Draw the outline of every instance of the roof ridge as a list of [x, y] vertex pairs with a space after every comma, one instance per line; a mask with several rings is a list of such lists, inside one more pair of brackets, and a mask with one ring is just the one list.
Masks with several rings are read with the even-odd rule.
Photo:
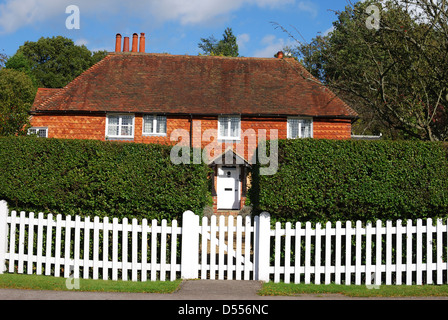
[[44, 89], [58, 89], [59, 91], [49, 97], [40, 103], [39, 106], [36, 106], [35, 110], [38, 110], [48, 105], [49, 102], [54, 100], [68, 90], [78, 82], [81, 81], [78, 79], [85, 77], [87, 73], [91, 73], [92, 71], [93, 70], [97, 68], [107, 60], [109, 60], [111, 56], [109, 53], [108, 55], [98, 62], [93, 65], [89, 68], [83, 72], [64, 87], [62, 88], [41, 88]]

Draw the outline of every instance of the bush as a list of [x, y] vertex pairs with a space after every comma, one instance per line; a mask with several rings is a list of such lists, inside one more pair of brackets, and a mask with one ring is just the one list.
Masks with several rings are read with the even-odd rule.
[[356, 220], [364, 221], [447, 217], [448, 201], [448, 168], [446, 151], [442, 143], [374, 141], [337, 141], [308, 139], [306, 140], [280, 140], [278, 152], [279, 167], [277, 174], [270, 176], [259, 176], [259, 165], [254, 166], [252, 171], [253, 183], [249, 192], [250, 202], [254, 205], [257, 212], [265, 211], [270, 212], [274, 221], [309, 221], [316, 222]]
[[50, 212], [54, 214], [108, 217], [150, 219], [179, 219], [184, 211], [190, 210], [200, 213], [202, 208], [211, 202], [207, 179], [209, 170], [205, 164], [197, 165], [175, 165], [170, 162], [170, 146], [97, 141], [44, 139], [29, 137], [2, 137], [0, 141], [0, 199], [6, 200], [12, 209], [39, 212]]

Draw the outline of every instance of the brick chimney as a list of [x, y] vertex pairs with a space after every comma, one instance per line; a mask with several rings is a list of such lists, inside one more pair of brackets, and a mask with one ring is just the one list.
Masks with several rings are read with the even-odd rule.
[[121, 52], [121, 44], [122, 38], [121, 34], [117, 34], [116, 37], [115, 52]]
[[137, 52], [138, 50], [138, 34], [136, 33], [133, 34], [132, 47], [132, 52]]
[[128, 52], [130, 51], [129, 42], [129, 37], [124, 37], [124, 41], [123, 52]]
[[140, 53], [144, 53], [145, 51], [145, 33], [141, 33], [140, 36], [140, 44], [139, 51]]

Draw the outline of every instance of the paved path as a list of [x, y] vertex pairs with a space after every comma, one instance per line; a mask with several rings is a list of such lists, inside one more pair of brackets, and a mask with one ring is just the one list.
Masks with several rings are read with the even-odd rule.
[[[14, 289], [0, 289], [0, 300], [193, 300], [197, 301], [216, 300], [238, 301], [251, 300], [385, 300], [385, 298], [353, 298], [337, 294], [328, 294], [302, 295], [291, 297], [282, 297], [260, 296], [256, 294], [261, 288], [261, 282], [255, 281], [232, 281], [194, 280], [183, 282], [178, 291], [172, 294], [119, 293], [93, 292], [57, 291], [22, 290]], [[408, 297], [404, 298], [390, 298], [386, 300], [448, 300], [448, 297], [442, 297], [438, 298], [430, 297]]]

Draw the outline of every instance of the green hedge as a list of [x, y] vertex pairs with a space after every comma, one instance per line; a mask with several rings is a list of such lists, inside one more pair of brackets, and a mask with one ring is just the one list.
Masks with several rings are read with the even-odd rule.
[[6, 200], [12, 208], [19, 210], [51, 212], [55, 214], [91, 216], [127, 218], [168, 219], [179, 218], [184, 211], [189, 210], [200, 213], [203, 207], [210, 204], [211, 198], [207, 177], [210, 171], [206, 165], [173, 165], [170, 160], [171, 147], [153, 144], [147, 145], [142, 144], [77, 140], [42, 139], [30, 137], [1, 137], [0, 142], [0, 199]]
[[270, 213], [275, 221], [311, 221], [315, 222], [357, 220], [363, 221], [408, 219], [438, 217], [447, 217], [448, 207], [448, 170], [447, 155], [444, 145], [440, 143], [376, 141], [338, 141], [305, 139], [307, 140], [280, 140], [278, 150], [278, 173], [272, 176], [259, 176], [259, 165], [254, 166], [252, 171], [253, 183], [249, 193], [250, 201], [254, 206], [256, 212], [265, 211]]

